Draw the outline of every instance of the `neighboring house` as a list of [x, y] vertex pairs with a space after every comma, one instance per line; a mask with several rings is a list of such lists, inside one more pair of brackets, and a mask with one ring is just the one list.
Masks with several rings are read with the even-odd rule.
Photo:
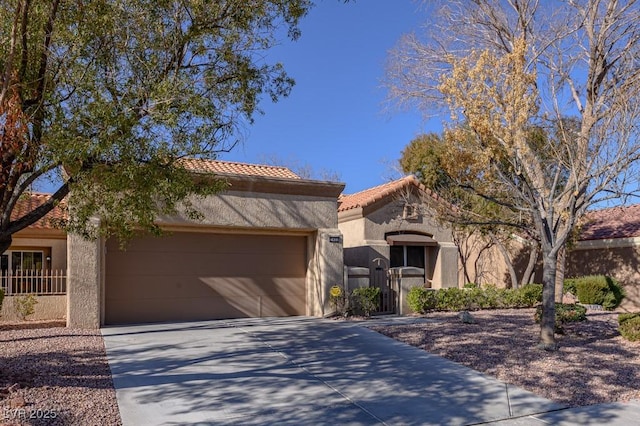
[[[66, 219], [66, 209], [60, 204], [41, 220], [14, 235], [11, 247], [0, 258], [0, 285], [6, 296], [2, 306], [1, 317], [5, 320], [18, 319], [14, 305], [15, 297], [29, 293], [38, 294], [38, 302], [35, 315], [28, 317], [34, 319], [63, 318], [66, 312], [65, 296], [66, 288], [65, 278], [67, 266], [67, 238], [65, 232], [60, 229], [60, 223]], [[17, 219], [45, 202], [48, 198], [48, 194], [33, 193], [20, 198], [12, 214], [12, 219]]]
[[568, 252], [566, 266], [566, 277], [572, 277], [595, 274], [602, 274], [612, 276], [625, 286], [626, 297], [621, 307], [628, 310], [640, 310], [640, 204], [629, 206], [608, 208], [587, 213], [578, 234], [578, 240]]
[[425, 285], [433, 288], [458, 287], [458, 250], [453, 242], [451, 230], [436, 221], [425, 201], [429, 198], [437, 201], [437, 196], [425, 187], [412, 175], [353, 194], [340, 197], [338, 209], [338, 226], [344, 237], [344, 259], [350, 284], [361, 285], [370, 284], [380, 286], [384, 283], [389, 269], [399, 272], [398, 268], [403, 268], [403, 276], [411, 276], [411, 285]]
[[95, 328], [107, 324], [199, 320], [223, 318], [297, 315], [322, 316], [329, 312], [328, 292], [331, 286], [342, 282], [343, 262], [341, 235], [337, 225], [336, 205], [338, 196], [344, 188], [343, 184], [302, 179], [286, 168], [218, 161], [192, 159], [184, 161], [184, 166], [195, 173], [213, 174], [228, 181], [228, 190], [210, 197], [193, 200], [194, 205], [205, 217], [201, 220], [190, 219], [187, 214], [173, 217], [159, 216], [158, 223], [168, 234], [162, 237], [144, 237], [133, 239], [122, 251], [115, 239], [88, 241], [77, 235], [68, 235], [68, 274], [67, 321], [71, 327]]

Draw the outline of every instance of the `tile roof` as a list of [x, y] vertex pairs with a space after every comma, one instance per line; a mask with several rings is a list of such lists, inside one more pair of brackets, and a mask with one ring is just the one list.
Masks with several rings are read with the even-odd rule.
[[[43, 204], [48, 200], [51, 194], [39, 193], [30, 193], [22, 196], [18, 201], [11, 215], [11, 220], [16, 220]], [[59, 229], [59, 225], [68, 218], [66, 206], [66, 202], [64, 200], [56, 206], [46, 215], [44, 217], [28, 227], [30, 229]]]
[[243, 163], [235, 162], [189, 158], [179, 160], [183, 166], [192, 171], [202, 173], [209, 173], [225, 175], [259, 176], [264, 177], [288, 179], [293, 179], [298, 180], [302, 178], [286, 167]]
[[578, 240], [592, 240], [622, 238], [640, 237], [640, 204], [628, 206], [621, 206], [603, 209], [586, 213], [584, 223], [580, 231]]
[[414, 185], [436, 198], [438, 197], [431, 191], [421, 184], [415, 176], [409, 175], [397, 180], [393, 181], [349, 195], [342, 195], [338, 200], [338, 212], [345, 211], [356, 208], [363, 208], [372, 204], [410, 185]]

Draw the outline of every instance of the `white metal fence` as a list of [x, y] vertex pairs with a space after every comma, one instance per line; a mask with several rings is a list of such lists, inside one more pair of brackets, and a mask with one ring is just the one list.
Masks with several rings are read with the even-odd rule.
[[16, 271], [6, 270], [0, 271], [0, 285], [6, 296], [10, 295], [25, 294], [50, 295], [61, 295], [66, 294], [66, 271], [62, 270], [20, 270]]

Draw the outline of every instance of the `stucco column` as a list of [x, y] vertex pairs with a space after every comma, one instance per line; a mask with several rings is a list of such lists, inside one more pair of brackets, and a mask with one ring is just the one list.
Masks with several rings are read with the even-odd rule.
[[100, 283], [101, 261], [101, 240], [88, 240], [78, 235], [69, 234], [67, 249], [68, 256], [67, 277], [67, 326], [73, 328], [96, 329], [100, 328]]
[[330, 313], [331, 309], [329, 297], [329, 290], [334, 285], [343, 285], [344, 274], [343, 247], [342, 235], [339, 229], [335, 228], [328, 228], [324, 229], [319, 229], [316, 236], [313, 264], [311, 290], [308, 299], [308, 314], [314, 316], [323, 316]]
[[[434, 272], [434, 283], [437, 285], [434, 288], [441, 288], [458, 287], [458, 249], [454, 243], [449, 243], [443, 242], [439, 244], [439, 251]], [[441, 285], [438, 287], [437, 284]]]

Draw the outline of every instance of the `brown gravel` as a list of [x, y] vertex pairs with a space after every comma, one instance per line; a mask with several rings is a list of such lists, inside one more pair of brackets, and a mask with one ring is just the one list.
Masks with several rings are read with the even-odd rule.
[[38, 323], [0, 324], [0, 425], [121, 425], [115, 394], [100, 332], [65, 328], [62, 322], [40, 322]]
[[566, 325], [564, 335], [558, 336], [560, 347], [558, 352], [548, 352], [535, 348], [538, 341], [539, 326], [533, 320], [534, 309], [471, 312], [478, 324], [463, 324], [455, 313], [435, 313], [425, 316], [438, 321], [411, 325], [375, 326], [370, 327], [383, 334], [493, 376], [504, 382], [516, 385], [543, 397], [572, 406], [579, 406], [606, 402], [623, 401], [640, 398], [640, 344], [625, 341], [617, 332], [617, 314], [602, 312], [588, 313], [588, 321]]

